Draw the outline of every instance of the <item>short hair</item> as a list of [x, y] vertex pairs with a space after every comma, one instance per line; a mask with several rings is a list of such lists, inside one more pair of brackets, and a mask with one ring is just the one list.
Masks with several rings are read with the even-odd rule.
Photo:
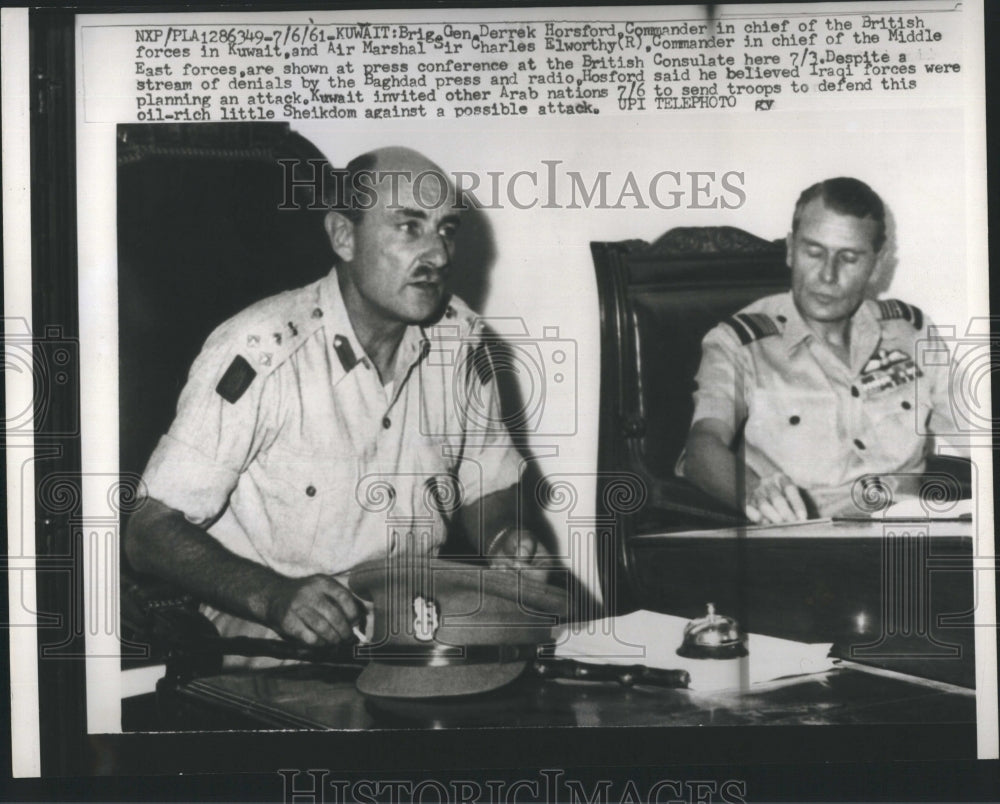
[[819, 182], [806, 189], [799, 197], [794, 210], [792, 222], [792, 234], [797, 232], [805, 206], [817, 198], [821, 199], [827, 208], [839, 214], [848, 215], [862, 219], [869, 218], [876, 223], [876, 231], [873, 241], [874, 250], [879, 253], [886, 240], [885, 206], [879, 195], [865, 183], [855, 178], [839, 177]]
[[377, 154], [369, 151], [354, 158], [341, 171], [329, 168], [324, 186], [326, 190], [326, 206], [356, 224], [361, 220], [365, 207], [357, 202], [358, 177], [362, 174], [372, 174], [377, 167]]

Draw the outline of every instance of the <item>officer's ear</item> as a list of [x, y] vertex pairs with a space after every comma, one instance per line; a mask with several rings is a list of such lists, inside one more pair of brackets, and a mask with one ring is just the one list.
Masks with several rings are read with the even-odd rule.
[[785, 239], [786, 251], [786, 266], [791, 268], [793, 260], [794, 240], [794, 234], [790, 230]]
[[327, 214], [324, 220], [324, 227], [333, 250], [342, 262], [350, 262], [354, 255], [354, 223], [337, 211], [331, 210]]
[[871, 269], [868, 276], [866, 284], [866, 296], [870, 298], [876, 298], [878, 294], [887, 289], [887, 272], [889, 271], [887, 242], [884, 242], [879, 250], [875, 254]]

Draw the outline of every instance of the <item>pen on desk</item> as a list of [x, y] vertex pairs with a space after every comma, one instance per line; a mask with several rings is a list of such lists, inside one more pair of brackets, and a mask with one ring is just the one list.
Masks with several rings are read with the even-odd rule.
[[836, 519], [826, 518], [812, 518], [814, 519], [797, 520], [789, 522], [775, 523], [765, 523], [744, 525], [740, 527], [747, 531], [754, 531], [775, 530], [781, 528], [789, 528], [820, 525], [821, 524], [828, 524], [836, 521]]
[[359, 667], [360, 663], [353, 657], [353, 643], [345, 642], [332, 645], [318, 646], [304, 645], [282, 640], [240, 636], [229, 637], [213, 636], [203, 636], [188, 639], [184, 645], [184, 651], [191, 654], [216, 654], [224, 656], [264, 656], [284, 660], [317, 662], [347, 666]]
[[925, 517], [909, 516], [890, 516], [846, 515], [833, 517], [832, 524], [856, 524], [860, 523], [869, 524], [892, 523], [921, 523], [938, 522], [942, 523], [972, 522], [972, 514], [964, 513], [957, 516], [949, 517], [929, 516]]
[[532, 666], [532, 672], [543, 679], [557, 678], [597, 682], [614, 681], [626, 687], [642, 684], [672, 688], [687, 688], [690, 682], [690, 674], [685, 670], [652, 668], [644, 665], [619, 665], [582, 662], [567, 658], [537, 659]]

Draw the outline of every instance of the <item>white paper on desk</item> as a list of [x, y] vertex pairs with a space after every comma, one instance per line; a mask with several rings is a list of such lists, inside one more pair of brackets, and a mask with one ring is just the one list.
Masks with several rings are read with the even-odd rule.
[[623, 616], [571, 624], [563, 628], [556, 639], [556, 656], [598, 663], [621, 664], [640, 664], [663, 669], [685, 669], [691, 674], [690, 688], [699, 691], [711, 691], [743, 687], [783, 677], [824, 671], [832, 667], [834, 660], [828, 656], [832, 643], [810, 644], [755, 634], [748, 635], [748, 656], [724, 660], [687, 658], [677, 655], [676, 651], [682, 642], [684, 628], [688, 621], [679, 617], [642, 610]]
[[910, 518], [915, 520], [932, 519], [953, 519], [964, 516], [971, 518], [973, 514], [972, 499], [959, 500], [952, 504], [938, 508], [917, 497], [906, 497], [882, 510], [871, 514], [872, 519], [889, 518]]

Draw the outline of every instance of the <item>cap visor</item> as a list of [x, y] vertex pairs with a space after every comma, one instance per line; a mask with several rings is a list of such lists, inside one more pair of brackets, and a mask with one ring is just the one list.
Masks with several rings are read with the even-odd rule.
[[395, 666], [390, 663], [371, 662], [359, 675], [356, 682], [358, 690], [366, 695], [401, 698], [422, 698], [469, 695], [495, 689], [511, 682], [521, 675], [527, 664], [526, 660], [500, 664], [476, 664], [432, 667]]

